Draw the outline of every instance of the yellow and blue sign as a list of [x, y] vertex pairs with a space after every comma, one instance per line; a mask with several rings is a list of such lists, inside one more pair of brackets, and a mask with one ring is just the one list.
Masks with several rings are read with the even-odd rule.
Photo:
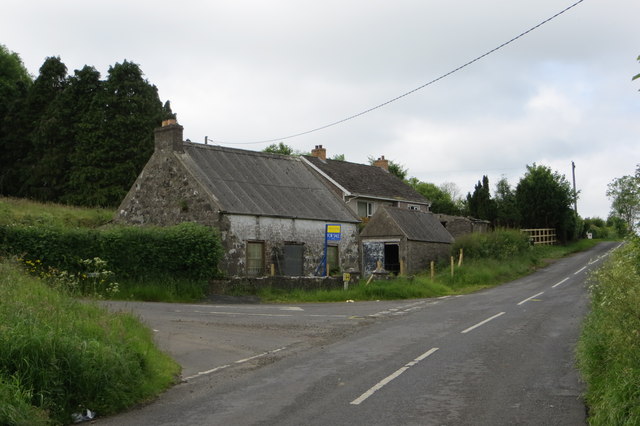
[[326, 239], [329, 241], [339, 241], [341, 238], [341, 225], [326, 225]]

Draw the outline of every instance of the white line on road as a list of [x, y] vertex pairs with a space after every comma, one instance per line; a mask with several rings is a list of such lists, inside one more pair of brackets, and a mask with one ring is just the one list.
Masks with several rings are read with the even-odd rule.
[[559, 282], [552, 286], [552, 288], [555, 288], [562, 284], [568, 280], [569, 280], [569, 277], [567, 277], [565, 278]]
[[573, 273], [575, 274], [573, 275], [576, 275], [583, 271], [588, 267], [585, 266], [583, 267], [577, 271]]
[[519, 306], [533, 299], [538, 296], [542, 295], [545, 292], [540, 292], [528, 298], [523, 300], [517, 304]]
[[[279, 348], [273, 350], [264, 352], [254, 356], [243, 359], [237, 360], [233, 364], [241, 364], [259, 358], [285, 350], [287, 346]], [[226, 365], [219, 366], [205, 371], [199, 372], [193, 375], [183, 378], [184, 381], [188, 381], [197, 377], [211, 374], [218, 371], [222, 370], [231, 366], [232, 364], [224, 364]]]
[[461, 332], [463, 334], [467, 333], [475, 329], [476, 328], [481, 326], [492, 320], [505, 314], [507, 312], [501, 312], [491, 317], [472, 326], [466, 329]]
[[432, 348], [404, 366], [399, 369], [379, 382], [364, 393], [359, 397], [351, 402], [350, 404], [355, 405], [359, 405], [368, 398], [387, 384], [399, 376], [411, 367], [414, 366], [438, 350], [440, 348]]

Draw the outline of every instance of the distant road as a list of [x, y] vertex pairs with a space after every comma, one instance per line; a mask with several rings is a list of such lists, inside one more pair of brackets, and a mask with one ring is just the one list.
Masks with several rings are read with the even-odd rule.
[[588, 308], [587, 276], [618, 243], [602, 243], [594, 249], [565, 258], [532, 275], [495, 288], [464, 296], [406, 301], [286, 305], [198, 305], [138, 303], [110, 303], [114, 309], [133, 310], [155, 330], [159, 344], [183, 365], [183, 382], [162, 395], [157, 401], [119, 416], [97, 420], [99, 425], [565, 425], [586, 425], [585, 407], [581, 395], [584, 389], [574, 365], [574, 351], [583, 318]]

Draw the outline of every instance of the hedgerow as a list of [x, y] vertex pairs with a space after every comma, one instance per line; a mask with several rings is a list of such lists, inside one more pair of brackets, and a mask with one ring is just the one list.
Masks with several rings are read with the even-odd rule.
[[84, 228], [70, 228], [50, 226], [0, 225], [0, 250], [6, 254], [14, 255], [27, 260], [39, 260], [44, 265], [72, 273], [82, 271], [82, 259], [92, 259], [97, 257], [106, 261], [110, 269], [120, 278], [144, 279], [169, 276], [177, 278], [196, 279], [207, 279], [218, 275], [218, 262], [222, 254], [222, 249], [218, 232], [215, 229], [192, 223], [185, 223], [168, 227], [114, 227], [100, 230]]

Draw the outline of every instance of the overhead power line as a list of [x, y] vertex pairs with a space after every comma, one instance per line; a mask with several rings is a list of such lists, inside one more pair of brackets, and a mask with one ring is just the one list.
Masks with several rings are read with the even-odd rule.
[[286, 140], [317, 132], [341, 124], [359, 117], [386, 106], [401, 99], [427, 87], [475, 63], [523, 37], [547, 23], [575, 7], [585, 0], [579, 0], [557, 13], [507, 41], [448, 72], [411, 90], [377, 105], [360, 112], [347, 117], [313, 129], [281, 137], [270, 139], [247, 142], [236, 142], [212, 141], [215, 143], [233, 145], [242, 145], [272, 143]]

